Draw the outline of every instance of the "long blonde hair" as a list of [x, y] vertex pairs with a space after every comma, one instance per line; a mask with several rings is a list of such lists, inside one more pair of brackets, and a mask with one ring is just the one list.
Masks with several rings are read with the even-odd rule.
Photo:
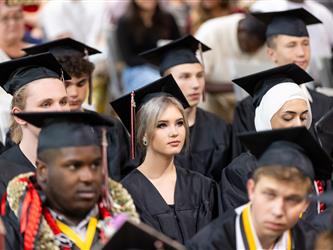
[[[24, 110], [26, 105], [27, 95], [27, 88], [29, 84], [27, 84], [23, 86], [18, 90], [14, 93], [12, 100], [11, 106], [12, 110], [14, 107], [20, 108], [18, 109]], [[12, 115], [12, 119], [10, 127], [10, 133], [12, 141], [18, 144], [21, 142], [22, 138], [22, 131], [21, 127], [15, 120], [13, 116]]]

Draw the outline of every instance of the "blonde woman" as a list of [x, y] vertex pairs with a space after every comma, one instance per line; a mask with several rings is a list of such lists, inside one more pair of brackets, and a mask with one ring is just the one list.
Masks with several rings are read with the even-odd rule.
[[[184, 113], [184, 109], [179, 100], [184, 100], [189, 105], [171, 76], [161, 79], [144, 88], [135, 92], [135, 96], [139, 96], [141, 102], [135, 102], [138, 107], [136, 115], [136, 142], [144, 153], [144, 161], [121, 182], [132, 196], [142, 221], [150, 225], [170, 237], [183, 243], [188, 240], [203, 227], [219, 215], [219, 198], [216, 183], [207, 177], [175, 165], [174, 159], [177, 154], [186, 149], [189, 133], [188, 124]], [[178, 89], [178, 93], [169, 94], [164, 92], [156, 93], [156, 85], [170, 85], [165, 89], [172, 90]]]

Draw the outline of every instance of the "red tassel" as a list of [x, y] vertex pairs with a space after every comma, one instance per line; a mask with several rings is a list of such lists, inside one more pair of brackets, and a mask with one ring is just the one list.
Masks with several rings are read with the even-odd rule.
[[[318, 193], [321, 194], [324, 192], [324, 188], [323, 184], [320, 180], [316, 180], [315, 182], [317, 186], [318, 190]], [[325, 212], [324, 211], [326, 208], [326, 204], [322, 202], [320, 202], [319, 205], [319, 213]]]
[[6, 214], [6, 203], [7, 193], [5, 192], [1, 199], [0, 212], [1, 210], [1, 216], [5, 216]]
[[131, 93], [131, 133], [130, 137], [131, 135], [130, 155], [131, 159], [134, 159], [135, 157], [135, 110], [136, 106], [134, 96], [135, 98], [135, 94], [133, 90]]
[[[28, 202], [30, 199], [30, 203], [26, 210], [22, 212], [22, 216], [21, 220], [25, 217], [28, 219], [25, 219], [26, 223], [24, 232], [24, 250], [32, 250], [35, 248], [34, 245], [39, 226], [42, 213], [42, 203], [38, 193], [31, 182], [29, 182], [28, 185], [28, 189], [27, 193], [28, 197]], [[29, 213], [29, 216], [27, 216], [27, 213]], [[24, 217], [23, 215], [24, 212]]]

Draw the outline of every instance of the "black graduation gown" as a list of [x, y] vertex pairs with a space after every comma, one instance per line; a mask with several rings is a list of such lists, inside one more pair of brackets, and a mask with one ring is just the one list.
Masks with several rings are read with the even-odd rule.
[[[240, 153], [245, 152], [245, 147], [242, 145], [237, 137], [237, 134], [242, 132], [253, 131], [255, 130], [254, 120], [255, 114], [255, 109], [252, 103], [252, 97], [249, 96], [237, 104], [234, 115], [234, 120], [232, 126], [232, 158], [234, 158], [240, 154]], [[333, 98], [320, 93], [314, 90], [308, 89], [313, 101], [311, 104], [312, 118], [312, 123], [309, 131], [316, 137], [314, 126], [317, 121], [330, 110], [333, 108]]]
[[[130, 172], [133, 168], [127, 169], [127, 162], [129, 159], [130, 146], [129, 145], [129, 136], [126, 129], [122, 124], [119, 119], [110, 116], [106, 117], [113, 122], [114, 126], [107, 128], [108, 152], [108, 166], [109, 176], [114, 180], [119, 181]], [[88, 110], [84, 110], [84, 112], [91, 112], [95, 113], [95, 111]]]
[[129, 136], [125, 128], [120, 121], [116, 118], [112, 118], [114, 123], [114, 127], [109, 128], [107, 132], [109, 145], [108, 148], [108, 153], [109, 173], [110, 177], [115, 180], [119, 181], [127, 175], [132, 169], [127, 167], [127, 163], [130, 157], [129, 154], [130, 153]]
[[19, 174], [28, 172], [35, 171], [35, 168], [31, 169], [32, 168], [23, 165], [19, 165], [9, 161], [2, 159], [0, 159], [0, 199], [6, 191], [7, 186], [10, 180], [17, 176]]
[[0, 142], [0, 155], [5, 149], [5, 147], [1, 141]]
[[[187, 247], [188, 250], [236, 250], [236, 229], [235, 224], [236, 218], [236, 214], [234, 210], [229, 210], [210, 224], [203, 229], [188, 242]], [[309, 224], [304, 221], [300, 220], [292, 229], [293, 247], [292, 249], [297, 250], [303, 249], [301, 250], [314, 249], [312, 248], [317, 231]]]
[[246, 185], [247, 181], [251, 176], [254, 171], [257, 167], [256, 158], [252, 154], [245, 152], [247, 153], [243, 153], [234, 159], [227, 167], [222, 170], [220, 186], [221, 194], [221, 198], [223, 207], [223, 211], [236, 208], [248, 202], [248, 198]]
[[170, 208], [166, 203], [158, 191], [150, 181], [137, 169], [133, 170], [128, 176], [123, 179], [122, 183], [131, 195], [142, 221], [153, 227], [159, 231], [176, 240], [182, 243], [188, 240], [206, 225], [220, 214], [220, 203], [218, 187], [214, 181], [198, 173], [187, 170], [180, 167], [176, 167], [177, 177], [175, 192], [175, 201], [174, 208]]
[[198, 108], [197, 110], [195, 124], [190, 129], [190, 146], [187, 152], [183, 152], [175, 157], [176, 164], [190, 170], [196, 171], [204, 175], [219, 181], [220, 179], [221, 170], [230, 162], [231, 144], [230, 146], [231, 130], [229, 125], [223, 120], [213, 114]]

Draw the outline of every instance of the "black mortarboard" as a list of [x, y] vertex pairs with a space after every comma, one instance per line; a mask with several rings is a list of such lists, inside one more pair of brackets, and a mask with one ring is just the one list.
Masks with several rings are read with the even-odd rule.
[[0, 64], [0, 84], [4, 90], [8, 93], [12, 95], [19, 89], [23, 86], [35, 80], [46, 78], [64, 78], [65, 80], [70, 79], [70, 77], [58, 62], [52, 54], [48, 53], [43, 53], [36, 55], [23, 57], [18, 59], [15, 59], [1, 63]]
[[169, 238], [160, 232], [145, 224], [141, 223], [135, 223], [128, 220], [124, 220], [118, 227], [118, 229], [115, 233], [102, 249], [105, 250], [156, 250], [160, 249], [167, 250], [185, 250], [185, 247], [176, 241]]
[[253, 98], [253, 103], [255, 107], [258, 107], [263, 97], [267, 92], [271, 88], [278, 84], [286, 82], [293, 82], [299, 85], [308, 82], [313, 81], [313, 78], [306, 72], [301, 68], [295, 64], [289, 64], [277, 67], [246, 76], [232, 80], [235, 83], [241, 87], [250, 94]]
[[94, 112], [22, 112], [18, 113], [14, 113], [14, 115], [23, 120], [41, 129], [38, 140], [38, 152], [48, 149], [54, 149], [66, 147], [70, 147], [92, 145], [100, 145], [99, 138], [92, 127], [101, 126], [111, 126], [114, 124], [110, 120]]
[[77, 54], [83, 57], [96, 54], [101, 53], [101, 52], [94, 48], [90, 47], [85, 44], [70, 38], [62, 38], [64, 39], [60, 39], [41, 44], [26, 48], [23, 49], [27, 54], [32, 55], [41, 53], [48, 52], [52, 53], [55, 57], [60, 57], [66, 55], [70, 55]]
[[[140, 109], [142, 105], [154, 97], [162, 95], [169, 95], [175, 97], [182, 105], [185, 109], [189, 107], [189, 103], [187, 101], [185, 97], [172, 76], [173, 75], [168, 75], [157, 80], [143, 87], [133, 91], [130, 93], [115, 100], [110, 103], [113, 108], [118, 115], [124, 125], [131, 135], [132, 145], [132, 149], [134, 146], [134, 127], [135, 116], [136, 112]], [[131, 153], [132, 158], [134, 157], [134, 153]]]
[[315, 126], [315, 130], [320, 143], [323, 148], [329, 156], [333, 159], [333, 109], [330, 110], [330, 111], [323, 116], [320, 120], [316, 122]]
[[[31, 55], [44, 52], [49, 52], [53, 54], [57, 59], [61, 59], [65, 57], [72, 56], [76, 56], [81, 57], [88, 60], [88, 56], [96, 54], [101, 53], [100, 51], [85, 44], [70, 38], [64, 38], [34, 46], [23, 49], [26, 53]], [[90, 75], [89, 77], [89, 92], [88, 101], [91, 105], [92, 93], [92, 80]]]
[[250, 132], [239, 135], [239, 138], [242, 142], [258, 160], [258, 166], [277, 164], [288, 167], [289, 166], [294, 166], [301, 170], [304, 174], [312, 179], [326, 180], [331, 178], [332, 170], [332, 161], [315, 140], [310, 133], [305, 127], [293, 127], [295, 128], [280, 129], [258, 132]]
[[196, 56], [196, 51], [201, 49], [202, 53], [211, 49], [201, 42], [190, 35], [184, 37], [173, 41], [163, 46], [152, 49], [139, 54], [141, 56], [145, 59], [150, 63], [159, 67], [162, 76], [166, 70], [172, 67], [180, 64], [195, 63], [200, 63]]
[[285, 35], [301, 37], [305, 36], [309, 36], [306, 25], [321, 23], [321, 21], [313, 15], [303, 8], [298, 8], [296, 9], [282, 11], [268, 12], [252, 13], [252, 15], [259, 19], [267, 25], [266, 36], [267, 38], [274, 35]]

